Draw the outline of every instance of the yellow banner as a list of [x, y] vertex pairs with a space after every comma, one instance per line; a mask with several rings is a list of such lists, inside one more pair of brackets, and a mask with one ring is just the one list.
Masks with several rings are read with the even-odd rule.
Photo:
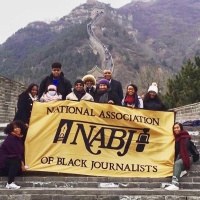
[[88, 175], [103, 176], [126, 177], [164, 177], [172, 175], [174, 160], [174, 138], [172, 132], [172, 128], [174, 121], [174, 112], [149, 111], [141, 109], [133, 109], [125, 107], [84, 101], [79, 102], [66, 100], [46, 103], [34, 102], [29, 128], [25, 144], [25, 159], [30, 171], [38, 171], [57, 172]]

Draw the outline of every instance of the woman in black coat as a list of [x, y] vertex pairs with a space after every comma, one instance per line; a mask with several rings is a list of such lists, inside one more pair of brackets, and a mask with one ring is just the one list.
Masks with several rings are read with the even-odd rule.
[[160, 99], [158, 95], [158, 88], [156, 83], [155, 82], [149, 87], [148, 92], [145, 96], [143, 101], [144, 105], [144, 109], [150, 110], [161, 111], [166, 111], [166, 108]]
[[118, 105], [121, 105], [121, 102], [119, 96], [118, 97], [117, 93], [113, 92], [110, 88], [110, 84], [108, 80], [106, 79], [101, 79], [98, 83], [98, 87], [94, 97], [94, 101], [97, 102], [102, 103], [106, 103]]
[[33, 102], [38, 100], [37, 93], [38, 95], [38, 85], [33, 83], [31, 84], [30, 84], [26, 90], [27, 91], [22, 92], [19, 96], [17, 106], [17, 111], [15, 115], [14, 120], [20, 120], [26, 124], [28, 126], [30, 119], [30, 117], [32, 109]]

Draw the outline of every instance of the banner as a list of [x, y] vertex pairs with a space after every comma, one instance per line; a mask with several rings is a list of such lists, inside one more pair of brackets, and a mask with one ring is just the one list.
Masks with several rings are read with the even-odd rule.
[[66, 100], [46, 103], [34, 102], [33, 108], [31, 116], [30, 125], [25, 143], [25, 160], [29, 171], [38, 171], [57, 172], [88, 175], [122, 177], [164, 177], [172, 175], [174, 160], [174, 139], [172, 131], [172, 127], [174, 122], [174, 112], [151, 111], [140, 109], [136, 109], [108, 104], [103, 104], [85, 101], [72, 101]]

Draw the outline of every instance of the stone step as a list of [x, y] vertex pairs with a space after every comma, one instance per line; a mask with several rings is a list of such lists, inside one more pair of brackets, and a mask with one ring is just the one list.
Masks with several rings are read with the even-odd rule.
[[171, 200], [175, 199], [184, 200], [191, 200], [198, 199], [200, 195], [200, 190], [190, 190], [181, 189], [177, 191], [167, 191], [163, 189], [156, 189], [134, 188], [136, 189], [130, 188], [97, 188], [99, 189], [93, 188], [50, 188], [52, 189], [44, 188], [39, 188], [35, 189], [31, 188], [22, 188], [17, 190], [0, 189], [1, 199], [9, 200], [13, 199], [18, 200], [18, 199], [43, 200], [62, 200], [66, 199], [75, 200], [129, 200]]
[[[160, 188], [162, 184], [171, 182], [171, 178], [129, 178], [107, 177], [90, 177], [82, 176], [84, 177], [76, 176], [44, 176], [46, 177], [38, 176], [22, 176], [16, 178], [15, 182], [23, 187], [31, 187], [35, 188], [40, 187], [49, 188], [64, 187], [62, 188], [68, 187], [75, 188], [79, 187], [98, 188], [105, 187], [128, 188], [139, 188], [137, 187], [144, 188]], [[186, 189], [200, 189], [200, 176], [198, 177], [191, 177], [185, 176], [181, 178], [180, 183], [180, 187]], [[0, 188], [4, 188], [5, 185], [7, 181], [7, 177], [1, 177], [0, 180]]]
[[[171, 183], [171, 180], [170, 180], [163, 182], [127, 182], [123, 183], [115, 182], [104, 182], [100, 183], [92, 182], [69, 182], [55, 181], [43, 182], [39, 181], [35, 182], [31, 181], [23, 181], [21, 182], [16, 179], [15, 183], [19, 185], [23, 188], [27, 188], [27, 187], [35, 189], [40, 188], [133, 188], [131, 189], [140, 188], [153, 189], [157, 189], [161, 188], [163, 184], [167, 184]], [[180, 182], [180, 189], [192, 189], [192, 190], [196, 189], [200, 189], [200, 183], [198, 182]], [[2, 181], [0, 184], [0, 188], [4, 188], [7, 182], [8, 181]]]

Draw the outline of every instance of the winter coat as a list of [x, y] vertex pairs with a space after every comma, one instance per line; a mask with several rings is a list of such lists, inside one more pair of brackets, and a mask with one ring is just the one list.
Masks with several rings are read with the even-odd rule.
[[[78, 101], [78, 99], [74, 92], [72, 92], [66, 96], [66, 100], [73, 100]], [[82, 98], [81, 99], [81, 100], [94, 101], [93, 97], [88, 93], [86, 92]]]
[[97, 87], [93, 86], [89, 89], [87, 86], [85, 89], [85, 91], [91, 95], [93, 97], [94, 97], [96, 92], [96, 88]]
[[62, 95], [57, 94], [57, 93], [53, 96], [49, 95], [48, 92], [46, 93], [44, 93], [40, 99], [40, 102], [47, 102], [51, 101], [62, 100]]
[[[72, 91], [72, 86], [70, 81], [64, 77], [64, 73], [63, 75], [62, 71], [59, 79], [58, 85], [56, 85], [57, 87], [57, 92], [62, 95], [62, 100], [64, 100], [68, 94]], [[43, 94], [47, 92], [47, 89], [50, 84], [53, 84], [53, 74], [51, 74], [51, 75], [44, 78], [41, 83], [39, 89], [38, 95], [39, 99], [40, 99]]]
[[10, 133], [10, 135], [9, 133], [0, 147], [0, 169], [4, 169], [5, 167], [5, 159], [8, 158], [18, 158], [22, 161], [24, 161], [24, 145], [23, 138], [18, 137]]
[[[139, 103], [138, 109], [139, 108], [143, 108], [143, 101], [141, 97], [139, 96], [138, 95]], [[126, 97], [124, 97], [121, 104], [124, 106], [128, 106], [127, 103], [124, 102], [125, 98]], [[134, 103], [133, 105], [130, 105], [134, 107], [135, 107]]]
[[[108, 101], [109, 101], [112, 100], [113, 101], [115, 105], [121, 105], [121, 101], [119, 97], [116, 93], [109, 89], [107, 90], [109, 91], [105, 92], [108, 94], [108, 100], [107, 102], [102, 102], [103, 103], [108, 103]], [[94, 97], [94, 101], [96, 102], [100, 102], [100, 99], [103, 94], [104, 94], [106, 93], [101, 94], [98, 93], [98, 89]]]
[[120, 101], [121, 102], [123, 98], [123, 91], [122, 87], [121, 82], [118, 81], [114, 79], [111, 79], [110, 82], [110, 87], [113, 92], [117, 93], [118, 97], [119, 95]]
[[26, 124], [29, 124], [32, 108], [33, 104], [33, 100], [32, 99], [29, 95], [29, 93], [25, 92], [24, 92], [20, 94], [19, 97], [17, 105], [17, 111], [15, 115], [14, 120], [20, 120]]
[[166, 108], [163, 103], [155, 99], [150, 99], [147, 101], [142, 102], [144, 103], [144, 109], [150, 110], [161, 111], [166, 111]]

